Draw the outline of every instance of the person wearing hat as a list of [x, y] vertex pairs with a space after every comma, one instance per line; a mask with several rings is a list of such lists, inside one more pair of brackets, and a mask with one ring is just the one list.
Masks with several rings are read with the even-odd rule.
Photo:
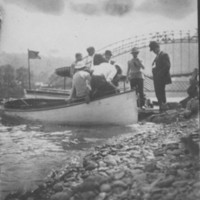
[[127, 82], [130, 82], [130, 86], [132, 90], [133, 89], [135, 88], [137, 93], [139, 96], [138, 106], [141, 107], [143, 107], [145, 103], [145, 96], [143, 91], [144, 83], [144, 76], [142, 71], [140, 70], [144, 69], [144, 67], [142, 63], [138, 58], [139, 50], [137, 47], [134, 47], [131, 51], [131, 53], [133, 57], [132, 59], [128, 61], [127, 78]]
[[86, 102], [89, 103], [90, 99], [91, 86], [90, 85], [91, 77], [89, 72], [85, 70], [86, 68], [86, 66], [84, 62], [83, 61], [79, 61], [75, 66], [75, 71], [76, 69], [74, 76], [73, 74], [72, 85], [72, 89], [70, 94], [69, 101], [76, 99], [85, 98]]
[[171, 84], [172, 83], [170, 73], [170, 65], [171, 67], [170, 60], [168, 54], [160, 50], [160, 46], [158, 42], [154, 41], [151, 41], [149, 45], [150, 49], [150, 51], [152, 51], [156, 54], [156, 58], [154, 60], [152, 64], [153, 68], [152, 70], [153, 76], [154, 87], [156, 96], [158, 101], [159, 107], [161, 112], [165, 110], [166, 108], [166, 93], [165, 88], [167, 84]]
[[80, 53], [76, 53], [75, 56], [75, 60], [71, 65], [70, 71], [70, 75], [72, 78], [75, 72], [75, 66], [77, 63], [78, 62], [82, 60], [82, 54]]

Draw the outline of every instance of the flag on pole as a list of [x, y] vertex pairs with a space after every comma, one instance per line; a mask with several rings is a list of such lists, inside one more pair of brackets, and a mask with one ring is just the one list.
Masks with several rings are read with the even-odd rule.
[[41, 59], [40, 55], [39, 57], [39, 52], [38, 51], [28, 50], [28, 59]]

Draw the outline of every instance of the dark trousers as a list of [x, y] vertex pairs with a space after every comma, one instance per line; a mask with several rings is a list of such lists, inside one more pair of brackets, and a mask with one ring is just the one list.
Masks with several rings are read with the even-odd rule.
[[91, 98], [94, 99], [98, 98], [111, 94], [115, 94], [115, 91], [113, 87], [106, 81], [105, 77], [101, 76], [92, 76], [91, 81], [91, 85], [92, 91]]
[[159, 106], [161, 106], [161, 105], [166, 103], [166, 95], [165, 88], [166, 84], [165, 84], [160, 81], [159, 82], [155, 80], [154, 79], [154, 84], [155, 92], [158, 102]]
[[134, 88], [136, 89], [136, 93], [139, 94], [139, 105], [137, 105], [141, 107], [144, 106], [145, 102], [145, 98], [143, 90], [144, 84], [144, 80], [140, 78], [133, 78], [135, 79], [131, 79], [130, 82], [131, 89], [135, 89]]

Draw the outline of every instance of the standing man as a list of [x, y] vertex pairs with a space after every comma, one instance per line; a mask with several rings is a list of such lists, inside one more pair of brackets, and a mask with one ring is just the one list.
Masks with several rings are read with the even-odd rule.
[[115, 86], [119, 86], [119, 80], [121, 79], [122, 75], [122, 70], [119, 64], [115, 62], [115, 61], [111, 59], [112, 55], [112, 52], [110, 50], [106, 50], [104, 54], [104, 55], [106, 62], [107, 62], [112, 65], [114, 65], [117, 71], [117, 73], [113, 80], [114, 81], [112, 81]]
[[86, 65], [89, 70], [95, 65], [94, 61], [95, 53], [95, 48], [91, 46], [92, 47], [89, 47], [86, 49], [88, 54], [88, 57], [86, 61]]
[[131, 53], [133, 57], [132, 59], [128, 61], [127, 79], [127, 81], [131, 81], [130, 82], [131, 89], [136, 88], [136, 91], [139, 96], [138, 106], [142, 108], [144, 106], [145, 102], [145, 97], [143, 89], [144, 85], [144, 76], [141, 70], [142, 69], [144, 69], [144, 67], [142, 63], [138, 58], [139, 51], [138, 48], [134, 47], [131, 51]]
[[111, 64], [115, 64], [115, 61], [111, 60], [112, 54], [113, 53], [109, 50], [106, 50], [104, 54], [106, 61]]
[[88, 56], [88, 57], [86, 61], [86, 65], [88, 69], [90, 69], [95, 65], [94, 60], [96, 54], [95, 53], [95, 48], [93, 47], [89, 47], [85, 50], [87, 50]]
[[100, 59], [104, 59], [104, 62], [106, 62], [106, 59], [102, 56], [104, 55], [98, 54], [95, 53], [95, 48], [91, 46], [92, 47], [88, 47], [87, 49], [88, 57], [86, 60], [86, 65], [88, 70], [91, 71], [93, 70], [93, 67], [99, 64], [99, 59], [102, 60]]
[[165, 86], [172, 83], [170, 73], [170, 60], [168, 54], [160, 50], [160, 44], [155, 41], [151, 41], [149, 45], [150, 49], [150, 51], [152, 51], [156, 54], [156, 58], [154, 60], [152, 64], [152, 66], [154, 66], [152, 70], [153, 76], [153, 77], [155, 92], [158, 102], [160, 111], [161, 113], [166, 107], [165, 105], [167, 101], [166, 102], [166, 97]]

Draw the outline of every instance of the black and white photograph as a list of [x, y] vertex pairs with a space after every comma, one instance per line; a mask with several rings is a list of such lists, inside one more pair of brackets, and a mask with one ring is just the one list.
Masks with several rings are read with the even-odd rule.
[[199, 57], [198, 0], [0, 0], [0, 200], [193, 200], [200, 199], [200, 162], [199, 158], [200, 150], [199, 105]]

